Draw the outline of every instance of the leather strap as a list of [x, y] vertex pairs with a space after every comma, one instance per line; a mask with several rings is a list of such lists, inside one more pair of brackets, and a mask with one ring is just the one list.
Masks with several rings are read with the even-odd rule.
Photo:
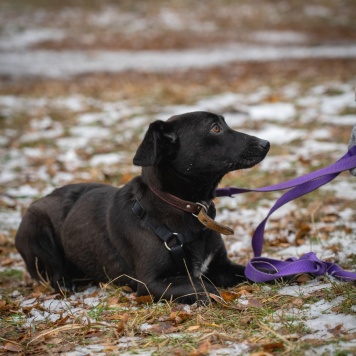
[[160, 191], [150, 185], [148, 185], [149, 189], [157, 196], [164, 201], [173, 206], [181, 210], [194, 214], [198, 214], [202, 208], [202, 204], [199, 204], [184, 200], [165, 192]]
[[206, 211], [205, 208], [200, 210], [199, 214], [197, 216], [198, 220], [206, 227], [210, 229], [225, 235], [230, 235], [234, 234], [234, 230], [228, 227], [218, 223], [210, 217], [208, 216]]
[[212, 202], [208, 205], [200, 203], [195, 203], [181, 199], [168, 193], [162, 192], [158, 190], [150, 185], [148, 185], [149, 188], [154, 194], [167, 203], [177, 208], [186, 212], [191, 213], [198, 218], [198, 219], [205, 227], [222, 234], [227, 235], [231, 235], [235, 232], [230, 228], [218, 223], [210, 217], [208, 216], [207, 211]]

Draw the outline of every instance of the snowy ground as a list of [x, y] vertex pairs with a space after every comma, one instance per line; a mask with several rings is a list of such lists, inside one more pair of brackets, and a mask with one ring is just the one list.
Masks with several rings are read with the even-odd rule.
[[[306, 72], [317, 73], [314, 80], [306, 82], [305, 76], [282, 79], [278, 85], [246, 75], [242, 91], [214, 76], [216, 66], [229, 65], [232, 73], [248, 71], [241, 62], [269, 62], [284, 59], [282, 67], [295, 66], [302, 72], [304, 68], [296, 59], [318, 58], [321, 68], [325, 59], [332, 57], [342, 60], [356, 57], [354, 40], [346, 30], [344, 41], [327, 41], [319, 33], [281, 29], [265, 31], [255, 28], [247, 35], [240, 35], [229, 43], [208, 43], [202, 48], [188, 41], [186, 49], [132, 48], [119, 37], [124, 50], [120, 51], [110, 40], [101, 49], [97, 42], [103, 28], [107, 29], [119, 20], [125, 24], [125, 33], [138, 35], [142, 29], [178, 31], [186, 30], [191, 18], [167, 7], [159, 12], [159, 20], [153, 27], [150, 16], [140, 22], [131, 12], [117, 13], [110, 8], [104, 8], [95, 16], [87, 15], [85, 25], [94, 26], [97, 32], [86, 34], [88, 48], [73, 49], [66, 26], [68, 10], [63, 9], [53, 23], [45, 10], [38, 11], [31, 26], [21, 30], [20, 21], [29, 21], [27, 15], [9, 17], [0, 34], [0, 74], [2, 78], [0, 97], [0, 275], [4, 279], [0, 283], [0, 351], [42, 354], [49, 343], [54, 354], [78, 355], [135, 352], [146, 355], [174, 353], [178, 354], [243, 355], [255, 352], [316, 355], [353, 354], [356, 350], [356, 329], [355, 286], [326, 277], [311, 280], [305, 277], [291, 285], [261, 286], [247, 290], [233, 289], [228, 293], [235, 293], [229, 304], [240, 318], [235, 330], [210, 316], [215, 311], [184, 306], [178, 311], [150, 304], [143, 306], [129, 290], [114, 291], [109, 286], [93, 287], [63, 298], [31, 283], [25, 275], [23, 261], [14, 248], [13, 239], [23, 213], [31, 201], [50, 192], [56, 187], [72, 182], [99, 180], [120, 186], [140, 172], [132, 164], [132, 157], [149, 123], [156, 119], [164, 120], [177, 113], [199, 110], [209, 110], [223, 114], [231, 127], [270, 140], [272, 148], [267, 158], [253, 170], [229, 174], [221, 184], [253, 188], [276, 183], [307, 173], [332, 163], [346, 152], [352, 125], [356, 123], [355, 80], [336, 75], [319, 75], [318, 69], [308, 67]], [[356, 179], [346, 172], [318, 191], [287, 205], [272, 215], [267, 226], [264, 256], [284, 259], [313, 251], [322, 259], [335, 262], [349, 270], [356, 270]], [[244, 264], [252, 257], [251, 234], [281, 193], [265, 194], [255, 193], [217, 200], [218, 220], [234, 228], [235, 234], [225, 240], [231, 259]], [[172, 70], [182, 76], [192, 68], [199, 69], [206, 78], [207, 91], [188, 79], [190, 99], [168, 87], [157, 92], [157, 85], [153, 82], [155, 90], [136, 90], [142, 79], [125, 84], [125, 96], [99, 84], [91, 95], [85, 86], [102, 79], [86, 72], [113, 72], [108, 76], [131, 70], [157, 81], [156, 71], [170, 78]], [[200, 32], [223, 33], [217, 22], [200, 19], [189, 31], [195, 35]], [[333, 14], [334, 8], [322, 5], [304, 7], [304, 16], [325, 18]], [[248, 326], [253, 318], [258, 319], [256, 328], [247, 334]], [[257, 16], [246, 2], [241, 13], [250, 13]], [[79, 332], [70, 339], [63, 336], [70, 329]], [[152, 104], [157, 95], [173, 97]], [[179, 347], [188, 341], [193, 345], [190, 351]], [[116, 330], [108, 338], [103, 330]], [[266, 16], [273, 16], [266, 4]], [[82, 19], [82, 11], [77, 7], [77, 15]], [[121, 34], [122, 28], [115, 28], [115, 34]], [[284, 75], [275, 70], [272, 77]], [[141, 95], [130, 97], [130, 90]], [[101, 95], [106, 89], [112, 96]], [[184, 319], [176, 321], [180, 312]], [[348, 16], [344, 9], [341, 19]], [[188, 77], [197, 74], [190, 70]]]

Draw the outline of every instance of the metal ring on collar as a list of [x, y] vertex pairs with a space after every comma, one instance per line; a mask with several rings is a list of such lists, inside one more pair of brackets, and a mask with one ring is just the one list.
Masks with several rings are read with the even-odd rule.
[[[202, 203], [198, 202], [196, 202], [196, 204], [202, 207], [205, 211], [206, 214], [208, 210], [207, 206]], [[198, 218], [198, 215], [193, 213], [192, 214], [192, 215]]]

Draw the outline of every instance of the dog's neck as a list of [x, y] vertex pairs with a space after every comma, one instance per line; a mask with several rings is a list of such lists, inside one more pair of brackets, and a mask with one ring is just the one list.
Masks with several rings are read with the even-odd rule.
[[158, 167], [153, 166], [151, 167], [143, 167], [142, 172], [142, 176], [143, 182], [163, 192], [165, 192], [184, 200], [195, 202], [206, 202], [211, 201], [214, 197], [216, 188], [221, 178], [222, 177], [218, 177], [214, 180], [209, 177], [188, 177], [179, 175], [175, 170], [166, 168], [163, 170]]

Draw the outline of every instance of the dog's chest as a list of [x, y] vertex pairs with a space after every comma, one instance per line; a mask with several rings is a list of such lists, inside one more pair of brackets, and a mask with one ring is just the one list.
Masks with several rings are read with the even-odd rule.
[[211, 253], [202, 259], [198, 259], [193, 262], [193, 273], [194, 277], [198, 278], [207, 273], [210, 264], [213, 258], [213, 253]]

